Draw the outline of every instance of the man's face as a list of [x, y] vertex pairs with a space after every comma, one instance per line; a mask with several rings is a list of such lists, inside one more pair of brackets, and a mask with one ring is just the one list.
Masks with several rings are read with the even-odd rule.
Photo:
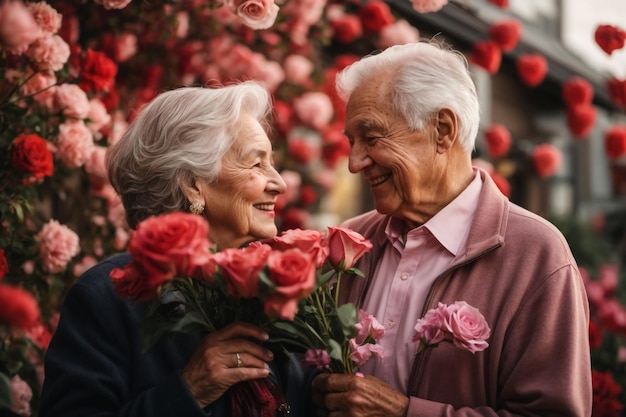
[[[349, 170], [353, 173], [361, 173], [370, 185], [376, 210], [383, 214], [388, 214], [420, 225], [428, 218], [436, 202], [437, 192], [445, 174], [443, 167], [437, 165], [441, 158], [437, 151], [437, 131], [435, 122], [427, 122], [423, 131], [410, 131], [403, 117], [393, 109], [388, 83], [384, 82], [366, 82], [354, 91], [347, 104], [345, 130], [351, 144], [351, 150], [349, 158]], [[415, 103], [419, 103], [418, 96]]]

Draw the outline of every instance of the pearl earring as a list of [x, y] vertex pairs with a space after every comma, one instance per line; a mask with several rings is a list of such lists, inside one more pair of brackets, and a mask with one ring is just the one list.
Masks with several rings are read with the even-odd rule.
[[199, 215], [203, 213], [205, 207], [203, 202], [199, 200], [195, 200], [189, 207], [189, 211], [193, 214]]

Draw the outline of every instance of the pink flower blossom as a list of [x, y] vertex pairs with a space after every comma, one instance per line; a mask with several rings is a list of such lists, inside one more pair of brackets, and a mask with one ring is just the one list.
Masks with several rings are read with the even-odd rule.
[[54, 34], [58, 32], [61, 27], [62, 19], [62, 15], [60, 14], [47, 3], [42, 1], [43, 2], [36, 2], [28, 3], [28, 7], [34, 19], [43, 32], [50, 34]]
[[298, 118], [304, 123], [318, 130], [322, 130], [330, 124], [334, 113], [333, 106], [330, 98], [327, 94], [320, 92], [307, 92], [295, 99], [293, 105]]
[[346, 270], [352, 268], [360, 258], [372, 248], [372, 243], [356, 231], [342, 227], [328, 227], [328, 235], [327, 242], [329, 249], [329, 261], [334, 267], [342, 270]]
[[76, 84], [71, 84], [65, 83], [58, 86], [55, 90], [55, 100], [57, 108], [67, 117], [79, 119], [82, 119], [86, 117], [90, 109], [89, 101], [85, 92]]
[[312, 61], [301, 55], [293, 54], [286, 57], [283, 64], [285, 71], [285, 77], [287, 81], [300, 85], [306, 85], [309, 81], [314, 68]]
[[57, 273], [62, 271], [70, 260], [79, 253], [80, 249], [78, 235], [66, 226], [53, 219], [51, 219], [41, 230], [36, 237], [39, 242], [40, 248], [40, 257], [42, 261], [44, 270], [51, 273]]
[[367, 311], [360, 309], [359, 312], [359, 322], [355, 326], [358, 332], [355, 338], [357, 344], [362, 344], [369, 338], [373, 339], [374, 341], [378, 341], [384, 336], [385, 330], [384, 326], [381, 325], [374, 316], [368, 313]]
[[[21, 91], [24, 96], [33, 96], [37, 102], [50, 108], [52, 107], [52, 100], [50, 100], [54, 95], [56, 88], [49, 88], [56, 84], [57, 80], [56, 75], [51, 71], [36, 72], [21, 88]], [[46, 102], [50, 104], [50, 106], [46, 106]]]
[[98, 132], [104, 127], [110, 123], [112, 119], [110, 114], [107, 112], [106, 108], [100, 99], [95, 98], [90, 100], [89, 101], [89, 109], [87, 114], [87, 118], [90, 119], [86, 122], [88, 128], [94, 133]]
[[30, 403], [33, 393], [30, 386], [16, 374], [12, 377], [10, 382], [11, 396], [11, 411], [20, 416], [27, 417], [31, 416], [31, 410]]
[[57, 143], [57, 154], [65, 165], [71, 168], [77, 168], [83, 166], [91, 156], [94, 149], [93, 135], [82, 120], [69, 120], [59, 126], [59, 133]]
[[107, 170], [105, 162], [105, 155], [107, 151], [108, 147], [98, 146], [94, 146], [91, 156], [87, 160], [84, 165], [86, 171], [90, 176], [94, 176], [98, 179], [105, 181], [107, 180]]
[[31, 44], [26, 52], [26, 55], [31, 58], [37, 70], [42, 71], [50, 70], [55, 71], [61, 70], [70, 57], [70, 49], [68, 44], [58, 35], [53, 35], [51, 36], [44, 36], [39, 38]]
[[227, 0], [226, 3], [233, 13], [237, 15], [245, 25], [255, 30], [266, 29], [272, 26], [274, 23], [278, 14], [279, 8], [274, 2], [274, 0]]
[[41, 35], [41, 31], [37, 23], [28, 9], [22, 1], [12, 1], [11, 0], [0, 3], [0, 47], [8, 49], [11, 53], [20, 54], [25, 52], [30, 44], [34, 42]]
[[326, 350], [322, 349], [308, 349], [305, 353], [303, 358], [301, 362], [306, 368], [310, 368], [314, 367], [320, 369], [326, 369], [330, 363], [331, 359], [329, 354]]
[[395, 22], [382, 28], [376, 42], [377, 48], [384, 49], [394, 45], [400, 45], [417, 42], [419, 40], [420, 34], [418, 30], [404, 19], [400, 19]]
[[426, 346], [439, 344], [438, 343], [451, 336], [446, 332], [444, 327], [447, 307], [444, 303], [439, 303], [437, 308], [429, 310], [423, 318], [417, 320], [415, 327], [416, 334], [413, 338], [413, 341], [420, 341]]
[[446, 0], [411, 0], [412, 5], [414, 9], [420, 13], [425, 13], [436, 12], [440, 10], [444, 6], [449, 2]]
[[349, 340], [349, 344], [351, 352], [350, 359], [354, 362], [357, 367], [359, 367], [366, 363], [373, 355], [382, 358], [383, 356], [383, 351], [381, 346], [379, 345], [367, 343], [362, 345], [359, 345], [354, 338]]

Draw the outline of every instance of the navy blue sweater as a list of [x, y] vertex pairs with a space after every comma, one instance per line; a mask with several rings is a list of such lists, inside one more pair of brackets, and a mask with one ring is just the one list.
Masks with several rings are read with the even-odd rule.
[[[64, 302], [58, 326], [45, 356], [45, 374], [41, 402], [40, 417], [108, 417], [119, 416], [182, 417], [231, 416], [228, 391], [217, 401], [204, 409], [200, 408], [182, 378], [182, 371], [200, 341], [200, 335], [178, 334], [163, 338], [147, 351], [142, 353], [140, 329], [142, 307], [118, 296], [109, 277], [110, 270], [122, 267], [131, 261], [129, 254], [121, 254], [102, 262], [85, 272], [69, 290]], [[292, 408], [291, 416], [309, 415], [310, 377], [305, 376], [292, 357], [284, 381], [280, 381], [279, 372], [272, 372], [281, 386], [287, 388], [285, 395]], [[276, 364], [272, 364], [272, 370], [276, 371]]]

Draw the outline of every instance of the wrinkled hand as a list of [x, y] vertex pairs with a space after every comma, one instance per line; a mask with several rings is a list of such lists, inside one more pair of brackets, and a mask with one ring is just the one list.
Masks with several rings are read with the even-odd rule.
[[388, 417], [397, 416], [402, 417], [406, 416], [409, 403], [409, 398], [377, 378], [369, 376], [362, 377], [353, 375], [323, 373], [315, 377], [312, 383], [313, 391], [313, 404], [317, 407], [318, 416], [338, 417], [342, 416], [355, 417]]
[[[267, 362], [273, 359], [273, 353], [252, 340], [267, 341], [268, 335], [256, 326], [244, 323], [234, 323], [204, 337], [183, 371], [183, 378], [201, 408], [214, 402], [229, 388], [236, 383], [243, 381], [267, 377], [269, 373], [269, 367]], [[241, 361], [238, 367], [237, 353]]]

